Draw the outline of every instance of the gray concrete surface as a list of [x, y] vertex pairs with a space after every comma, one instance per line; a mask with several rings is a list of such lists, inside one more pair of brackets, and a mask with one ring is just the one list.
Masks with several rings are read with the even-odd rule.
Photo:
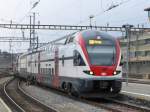
[[0, 98], [0, 112], [12, 112], [9, 107], [5, 104], [3, 100]]
[[56, 94], [48, 90], [44, 90], [39, 87], [33, 86], [26, 86], [24, 83], [23, 87], [25, 90], [26, 91], [33, 96], [39, 100], [43, 102], [48, 105], [53, 107], [60, 112], [105, 112], [107, 111], [100, 108], [86, 104], [81, 102], [75, 101], [69, 98]]
[[150, 101], [150, 85], [148, 84], [140, 84], [134, 83], [130, 83], [129, 82], [128, 87], [124, 81], [123, 84], [123, 85], [121, 93], [124, 94], [128, 95], [142, 99], [145, 99]]

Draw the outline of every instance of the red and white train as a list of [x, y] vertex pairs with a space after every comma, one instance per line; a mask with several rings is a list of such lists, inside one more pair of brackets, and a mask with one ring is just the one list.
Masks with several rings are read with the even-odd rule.
[[28, 80], [35, 81], [44, 85], [63, 90], [72, 94], [87, 96], [88, 95], [98, 95], [101, 93], [106, 93], [104, 94], [111, 93], [116, 94], [120, 92], [122, 84], [120, 79], [122, 78], [122, 68], [120, 63], [121, 59], [121, 54], [119, 42], [117, 39], [105, 33], [94, 30], [86, 30], [84, 31], [78, 32], [67, 36], [61, 39], [54, 41], [31, 52], [31, 51], [25, 53], [19, 56], [18, 63], [18, 70], [19, 76], [23, 78], [27, 78]]

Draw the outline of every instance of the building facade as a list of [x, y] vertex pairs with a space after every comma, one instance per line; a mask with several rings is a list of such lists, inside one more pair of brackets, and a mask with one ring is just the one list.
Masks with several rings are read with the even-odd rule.
[[[131, 35], [129, 41], [130, 39], [129, 44], [129, 77], [136, 78], [143, 78], [150, 79], [150, 32], [131, 32]], [[126, 71], [126, 67], [125, 64], [126, 66], [127, 56], [127, 39], [124, 37], [123, 36], [120, 40], [122, 52], [123, 59], [124, 63], [123, 68], [123, 72], [125, 75]]]

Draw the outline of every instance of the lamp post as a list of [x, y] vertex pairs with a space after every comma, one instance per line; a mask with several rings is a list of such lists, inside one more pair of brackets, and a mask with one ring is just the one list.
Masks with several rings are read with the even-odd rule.
[[94, 17], [94, 15], [90, 15], [89, 17], [90, 21], [90, 26], [92, 30], [92, 20]]
[[148, 12], [148, 17], [150, 22], [150, 7], [143, 10]]
[[39, 0], [38, 1], [34, 3], [31, 9], [35, 8], [39, 3], [41, 1]]
[[126, 35], [125, 36], [127, 40], [126, 49], [127, 52], [126, 57], [126, 85], [128, 85], [129, 69], [129, 65], [130, 51], [130, 42], [131, 32], [131, 28], [134, 26], [132, 25], [127, 24], [122, 26], [124, 28], [125, 28]]

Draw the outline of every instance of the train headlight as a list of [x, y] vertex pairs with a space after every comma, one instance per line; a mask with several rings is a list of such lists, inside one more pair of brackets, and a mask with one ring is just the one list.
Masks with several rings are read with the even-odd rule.
[[94, 72], [90, 71], [90, 75], [93, 75], [93, 73]]
[[120, 71], [114, 71], [114, 75], [116, 75], [122, 72]]
[[114, 74], [115, 75], [118, 73], [115, 71]]
[[95, 74], [91, 71], [87, 71], [89, 70], [85, 71], [82, 71], [85, 73], [89, 75], [93, 75]]

